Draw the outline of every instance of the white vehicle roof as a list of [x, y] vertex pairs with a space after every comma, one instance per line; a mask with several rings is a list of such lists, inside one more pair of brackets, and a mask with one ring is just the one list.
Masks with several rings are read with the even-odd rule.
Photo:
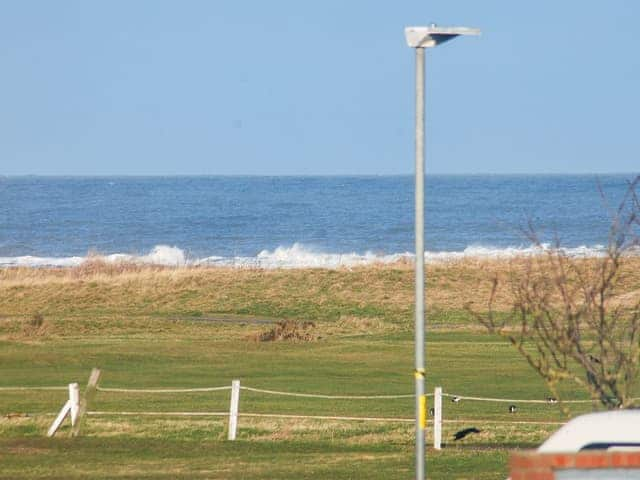
[[615, 411], [587, 414], [574, 418], [556, 432], [537, 449], [541, 453], [570, 452], [577, 452], [585, 448], [600, 449], [634, 447], [640, 448], [640, 410], [619, 410]]

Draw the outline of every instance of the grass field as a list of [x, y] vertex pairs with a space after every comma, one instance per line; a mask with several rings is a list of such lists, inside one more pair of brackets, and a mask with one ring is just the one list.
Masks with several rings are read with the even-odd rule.
[[[163, 269], [92, 265], [70, 270], [5, 270], [0, 272], [0, 386], [61, 385], [77, 380], [83, 387], [92, 367], [102, 368], [102, 387], [197, 387], [227, 385], [236, 377], [249, 387], [299, 392], [354, 395], [411, 393], [413, 386], [412, 290], [413, 272], [405, 265], [344, 270], [309, 270], [275, 271], [209, 269]], [[0, 478], [411, 478], [413, 470], [413, 425], [402, 423], [240, 417], [237, 442], [226, 442], [226, 417], [179, 417], [89, 416], [80, 438], [69, 438], [67, 426], [52, 440], [43, 435], [66, 398], [66, 392], [0, 391]], [[549, 394], [543, 383], [507, 344], [482, 332], [463, 309], [466, 302], [485, 305], [491, 285], [489, 277], [505, 267], [497, 263], [468, 263], [432, 266], [428, 271], [429, 328], [427, 354], [428, 390], [439, 384], [449, 393], [478, 396], [543, 399]], [[460, 422], [444, 424], [444, 450], [427, 450], [429, 478], [505, 479], [509, 450], [539, 445], [557, 426], [501, 423], [508, 421], [564, 421], [557, 405], [518, 405], [517, 414], [507, 413], [508, 403], [446, 402], [443, 418]], [[242, 391], [239, 412], [412, 418], [413, 400], [333, 400], [275, 396]], [[92, 411], [227, 411], [229, 391], [183, 394], [98, 393]], [[310, 338], [303, 341], [257, 341], [259, 335], [272, 329], [277, 318], [313, 322]], [[466, 427], [477, 427], [481, 432], [454, 442], [453, 433]], [[634, 276], [627, 285], [630, 292], [639, 287]], [[503, 295], [498, 301], [506, 308], [509, 298]]]

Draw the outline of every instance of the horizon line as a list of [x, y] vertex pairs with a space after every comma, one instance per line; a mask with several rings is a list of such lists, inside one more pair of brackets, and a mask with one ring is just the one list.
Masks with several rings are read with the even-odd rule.
[[[304, 174], [289, 173], [285, 174], [212, 174], [208, 173], [166, 174], [159, 173], [155, 174], [116, 174], [0, 174], [0, 179], [5, 178], [170, 178], [192, 178], [197, 177], [204, 178], [208, 177], [229, 178], [263, 178], [286, 177], [320, 178], [343, 177], [365, 178], [384, 177], [414, 177], [415, 173], [368, 173]], [[526, 176], [607, 176], [640, 175], [640, 171], [586, 172], [474, 172], [470, 173], [460, 172], [443, 172], [425, 173], [425, 177], [452, 176], [501, 176], [505, 177]]]

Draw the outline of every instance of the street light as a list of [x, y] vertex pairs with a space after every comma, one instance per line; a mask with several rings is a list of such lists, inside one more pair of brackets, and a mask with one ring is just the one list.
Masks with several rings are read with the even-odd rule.
[[462, 27], [441, 27], [434, 24], [427, 27], [405, 27], [405, 35], [408, 45], [416, 50], [416, 117], [415, 150], [415, 245], [416, 252], [415, 263], [415, 350], [416, 434], [416, 480], [425, 480], [425, 435], [426, 421], [425, 370], [424, 351], [425, 347], [424, 296], [425, 291], [424, 278], [424, 163], [425, 89], [425, 49], [434, 47], [461, 35], [480, 35], [480, 30]]

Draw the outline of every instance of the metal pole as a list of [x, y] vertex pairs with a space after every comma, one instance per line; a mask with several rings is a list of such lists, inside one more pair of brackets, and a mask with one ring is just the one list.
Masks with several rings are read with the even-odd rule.
[[415, 172], [415, 372], [416, 412], [416, 480], [425, 480], [425, 434], [426, 420], [424, 348], [424, 297], [425, 293], [424, 276], [424, 174], [425, 160], [424, 150], [425, 112], [425, 48], [416, 48], [416, 111]]

